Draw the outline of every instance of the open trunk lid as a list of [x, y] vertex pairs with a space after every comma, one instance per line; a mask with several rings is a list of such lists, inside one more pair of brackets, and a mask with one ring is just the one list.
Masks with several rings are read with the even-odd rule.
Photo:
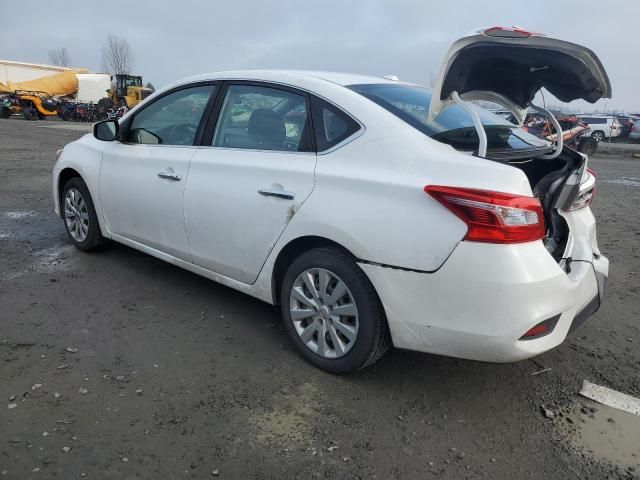
[[462, 100], [485, 100], [501, 104], [512, 112], [520, 125], [524, 120], [527, 109], [536, 95], [543, 87], [564, 103], [579, 99], [593, 103], [602, 98], [611, 98], [611, 85], [605, 69], [596, 55], [586, 47], [515, 28], [492, 27], [456, 41], [448, 51], [433, 89], [433, 93], [428, 116], [430, 122], [450, 103], [454, 101], [453, 95], [456, 91]]

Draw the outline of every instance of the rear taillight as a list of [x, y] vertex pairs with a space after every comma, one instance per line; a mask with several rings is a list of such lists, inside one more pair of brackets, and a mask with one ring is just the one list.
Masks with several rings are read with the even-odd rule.
[[506, 193], [484, 190], [465, 188], [430, 185], [424, 187], [424, 191], [448, 209], [467, 224], [468, 230], [464, 240], [491, 243], [518, 243], [534, 241], [545, 237], [544, 215], [539, 199], [533, 197], [521, 196]]
[[591, 168], [587, 168], [580, 185], [580, 188], [578, 194], [568, 209], [571, 211], [576, 210], [590, 206], [595, 196], [596, 190], [596, 173]]
[[487, 36], [493, 37], [508, 38], [528, 38], [534, 35], [534, 33], [525, 30], [519, 27], [514, 26], [512, 27], [507, 27], [495, 26], [483, 30], [482, 33]]

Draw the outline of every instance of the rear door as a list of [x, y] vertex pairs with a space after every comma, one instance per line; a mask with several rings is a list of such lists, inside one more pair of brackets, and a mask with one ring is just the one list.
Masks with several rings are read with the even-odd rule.
[[192, 159], [184, 199], [184, 209], [191, 256], [196, 265], [247, 284], [255, 281], [262, 266], [285, 227], [313, 189], [316, 158], [309, 118], [309, 99], [306, 93], [274, 84], [249, 82], [228, 82], [220, 93], [202, 145]]
[[111, 233], [171, 255], [184, 260], [189, 260], [189, 250], [184, 220], [183, 196], [191, 159], [196, 151], [194, 144], [198, 136], [201, 119], [216, 88], [214, 83], [184, 86], [163, 95], [141, 109], [125, 121], [123, 127], [123, 138], [119, 141], [105, 143], [101, 167], [99, 193], [107, 228]]

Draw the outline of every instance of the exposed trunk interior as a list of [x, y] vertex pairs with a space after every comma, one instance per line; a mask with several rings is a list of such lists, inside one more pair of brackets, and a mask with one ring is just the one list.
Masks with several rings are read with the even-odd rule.
[[554, 207], [560, 193], [570, 173], [582, 164], [583, 156], [565, 147], [561, 154], [553, 160], [539, 158], [530, 158], [502, 161], [523, 171], [529, 180], [534, 196], [539, 197], [545, 214], [545, 222], [548, 234], [544, 241], [545, 246], [556, 261], [560, 261], [565, 250], [569, 235], [569, 228], [565, 220]]

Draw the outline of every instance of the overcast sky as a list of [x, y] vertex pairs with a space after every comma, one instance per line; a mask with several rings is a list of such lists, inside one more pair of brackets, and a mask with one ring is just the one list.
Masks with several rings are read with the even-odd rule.
[[[452, 41], [478, 28], [495, 25], [516, 25], [587, 46], [596, 52], [608, 71], [613, 91], [613, 100], [600, 100], [594, 107], [640, 112], [640, 2], [515, 0], [508, 1], [472, 0], [405, 1], [393, 0], [351, 1], [347, 0], [217, 1], [168, 0], [142, 1], [43, 0], [35, 1], [24, 0], [20, 5], [18, 17], [5, 16], [0, 32], [0, 59], [48, 64], [48, 50], [58, 47], [67, 47], [74, 66], [101, 71], [101, 48], [109, 33], [128, 39], [135, 54], [134, 72], [158, 87], [184, 76], [211, 71], [251, 68], [293, 68], [341, 71], [379, 75], [394, 74], [405, 80], [428, 84], [438, 70], [442, 58]], [[38, 12], [27, 24], [16, 19], [26, 12]], [[574, 108], [584, 108], [584, 102]]]

